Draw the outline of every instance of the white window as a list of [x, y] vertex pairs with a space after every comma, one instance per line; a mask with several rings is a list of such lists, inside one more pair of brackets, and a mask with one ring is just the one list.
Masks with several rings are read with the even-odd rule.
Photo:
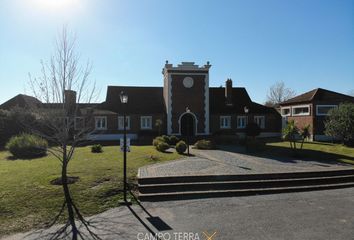
[[241, 129], [246, 128], [247, 122], [247, 117], [245, 116], [237, 116], [237, 128]]
[[293, 106], [292, 109], [292, 115], [295, 116], [305, 116], [310, 115], [310, 106], [308, 105], [301, 105], [299, 106]]
[[291, 113], [290, 108], [291, 107], [283, 107], [285, 108], [281, 108], [281, 115], [284, 116], [290, 116]]
[[107, 129], [107, 118], [105, 117], [95, 117], [95, 128], [98, 130], [103, 130]]
[[266, 128], [265, 127], [265, 116], [254, 116], [254, 122], [262, 129]]
[[152, 117], [150, 116], [141, 116], [141, 129], [152, 129]]
[[316, 108], [316, 115], [321, 116], [327, 116], [329, 111], [330, 110], [334, 108], [337, 108], [337, 105], [317, 105]]
[[75, 130], [79, 130], [83, 129], [85, 124], [84, 122], [84, 118], [82, 117], [76, 117], [75, 119], [74, 126]]
[[[124, 130], [124, 116], [119, 116], [118, 119], [118, 129], [120, 130]], [[129, 130], [130, 130], [130, 116], [126, 116], [126, 129]]]
[[231, 127], [231, 116], [220, 116], [220, 128], [225, 129], [230, 129]]

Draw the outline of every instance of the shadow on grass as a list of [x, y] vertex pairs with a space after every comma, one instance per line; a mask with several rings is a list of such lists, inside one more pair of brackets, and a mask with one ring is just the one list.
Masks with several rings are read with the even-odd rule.
[[[350, 166], [351, 164], [342, 162], [345, 160], [354, 161], [354, 157], [337, 153], [332, 153], [314, 149], [305, 149], [299, 150], [295, 154], [290, 148], [282, 146], [266, 145], [265, 143], [260, 149], [252, 151], [252, 149], [246, 150], [246, 147], [236, 146], [219, 146], [220, 150], [244, 154], [250, 156], [266, 158], [270, 160], [277, 161], [284, 163], [293, 163], [297, 164], [298, 160], [307, 161], [317, 162], [319, 166], [337, 165], [338, 166]], [[320, 143], [305, 143], [308, 144], [315, 144], [319, 145]], [[332, 145], [334, 144], [326, 143], [323, 145]], [[322, 165], [326, 163], [328, 165]]]
[[16, 157], [12, 155], [6, 157], [6, 159], [10, 161], [21, 160], [32, 160], [41, 159], [48, 156], [48, 154], [43, 155], [30, 157]]

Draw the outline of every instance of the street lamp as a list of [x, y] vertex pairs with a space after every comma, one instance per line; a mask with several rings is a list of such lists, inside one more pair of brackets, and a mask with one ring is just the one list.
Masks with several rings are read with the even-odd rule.
[[[189, 148], [189, 143], [190, 127], [190, 122], [188, 119], [187, 124], [187, 152], [188, 156], [190, 155]], [[188, 113], [189, 115], [190, 111], [189, 107], [186, 107], [186, 113]]]
[[[246, 106], [244, 106], [244, 112], [246, 116], [245, 127], [247, 127], [248, 119], [249, 108]], [[246, 151], [248, 151], [247, 136], [247, 132], [245, 132], [245, 139]]]
[[123, 128], [124, 132], [123, 143], [123, 157], [124, 155], [123, 168], [124, 173], [123, 180], [123, 191], [124, 197], [123, 202], [122, 202], [119, 204], [125, 205], [129, 205], [132, 203], [128, 200], [127, 199], [127, 176], [126, 172], [127, 164], [126, 158], [127, 158], [126, 154], [127, 150], [126, 131], [126, 105], [128, 102], [128, 95], [122, 91], [120, 94], [120, 100], [123, 105]]

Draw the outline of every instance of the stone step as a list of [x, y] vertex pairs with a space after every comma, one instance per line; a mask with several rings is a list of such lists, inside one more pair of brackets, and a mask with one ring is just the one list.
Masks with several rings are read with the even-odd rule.
[[294, 179], [305, 178], [328, 177], [335, 176], [354, 175], [354, 169], [342, 169], [340, 170], [319, 171], [301, 172], [294, 172], [272, 173], [243, 174], [235, 175], [210, 175], [188, 176], [178, 176], [156, 177], [142, 177], [139, 169], [138, 178], [138, 184], [142, 185], [145, 184], [185, 183], [198, 182], [215, 182], [238, 181], [263, 180], [278, 179]]
[[298, 192], [309, 191], [322, 190], [342, 188], [350, 187], [354, 187], [353, 181], [348, 183], [324, 184], [320, 185], [306, 186], [280, 187], [269, 188], [251, 189], [224, 190], [200, 191], [163, 193], [139, 193], [139, 201], [161, 201], [182, 200], [195, 199], [210, 198], [225, 197], [244, 196], [257, 195], [272, 194], [283, 193]]
[[201, 191], [224, 190], [230, 190], [253, 189], [278, 188], [281, 187], [309, 186], [325, 184], [353, 183], [354, 183], [354, 174], [351, 175], [328, 176], [324, 177], [298, 178], [296, 179], [292, 178], [286, 179], [272, 179], [232, 181], [199, 182], [171, 183], [147, 184], [139, 184], [139, 193], [143, 194], [148, 193], [165, 193], [188, 192]]

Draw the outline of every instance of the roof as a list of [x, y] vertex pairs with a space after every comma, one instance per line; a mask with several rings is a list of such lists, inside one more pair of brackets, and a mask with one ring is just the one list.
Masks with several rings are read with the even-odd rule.
[[279, 104], [282, 105], [292, 104], [299, 103], [304, 103], [311, 102], [315, 100], [322, 101], [320, 100], [325, 100], [326, 96], [331, 95], [335, 95], [339, 98], [342, 98], [344, 102], [345, 101], [354, 101], [354, 97], [353, 97], [343, 94], [325, 89], [319, 88], [317, 88], [310, 91], [304, 93], [281, 103]]
[[0, 104], [0, 109], [3, 109], [8, 110], [15, 107], [28, 108], [38, 107], [38, 106], [43, 103], [36, 98], [31, 96], [20, 94], [16, 96], [7, 101], [1, 105]]
[[165, 113], [165, 108], [163, 96], [163, 87], [142, 87], [120, 86], [108, 86], [107, 91], [106, 100], [99, 108], [105, 109], [119, 113], [123, 113], [123, 105], [120, 100], [120, 94], [123, 90], [128, 96], [128, 102], [126, 105], [126, 113], [131, 114], [148, 114]]
[[249, 110], [249, 113], [254, 114], [261, 113], [259, 114], [270, 113], [275, 113], [276, 111], [274, 108], [268, 107], [251, 101], [251, 100], [245, 88], [237, 87], [232, 89], [232, 105], [230, 106], [226, 104], [225, 92], [225, 88], [220, 87], [218, 88], [209, 88], [210, 114], [244, 114], [244, 107], [247, 106]]

